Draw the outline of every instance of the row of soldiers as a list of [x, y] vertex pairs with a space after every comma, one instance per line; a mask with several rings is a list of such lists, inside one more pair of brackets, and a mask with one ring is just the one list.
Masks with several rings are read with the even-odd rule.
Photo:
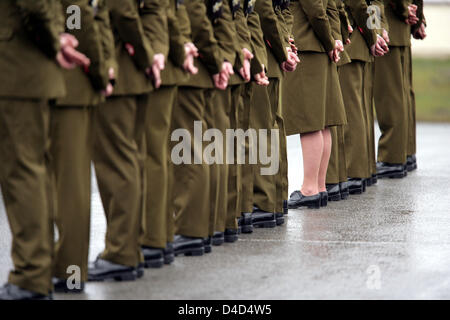
[[[390, 19], [407, 16], [401, 23], [419, 25], [412, 34], [424, 34], [418, 8], [407, 1], [378, 1], [382, 19], [382, 28], [368, 29], [368, 3], [363, 0], [305, 0], [299, 1], [237, 0], [5, 0], [0, 3], [0, 72], [3, 76], [0, 88], [0, 183], [13, 239], [12, 248], [13, 270], [6, 285], [0, 290], [0, 299], [49, 299], [53, 292], [83, 292], [86, 281], [122, 280], [131, 281], [143, 277], [144, 269], [172, 263], [178, 254], [199, 256], [212, 251], [212, 245], [236, 242], [240, 233], [251, 233], [254, 227], [273, 227], [283, 224], [288, 207], [319, 207], [336, 198], [333, 187], [343, 196], [348, 177], [367, 183], [376, 172], [372, 166], [369, 174], [343, 173], [351, 162], [345, 159], [350, 153], [362, 166], [368, 166], [374, 155], [373, 119], [368, 116], [372, 86], [376, 87], [377, 65], [370, 55], [388, 57], [397, 52], [386, 64], [401, 62], [401, 85], [395, 77], [386, 92], [393, 89], [393, 95], [383, 107], [395, 106], [385, 123], [382, 140], [398, 139], [399, 124], [413, 127], [413, 122], [390, 121], [411, 106], [404, 95], [399, 106], [395, 88], [403, 88], [409, 83], [406, 74], [408, 45], [393, 44], [393, 36], [398, 28]], [[194, 137], [197, 123], [204, 129], [261, 129], [278, 130], [279, 171], [274, 175], [261, 175], [262, 164], [172, 163], [171, 154], [176, 141], [171, 141], [174, 130], [185, 129]], [[104, 251], [88, 266], [91, 191], [91, 161], [94, 165], [107, 224]], [[288, 201], [286, 134], [301, 133], [305, 165], [305, 180], [301, 191], [295, 192]], [[389, 149], [379, 159], [388, 176], [392, 176], [390, 169], [400, 165], [403, 174], [407, 155], [392, 159]], [[79, 11], [81, 29], [72, 27], [63, 14]], [[365, 139], [364, 149], [347, 137], [354, 126], [358, 138]], [[194, 144], [189, 155], [193, 160], [200, 155]], [[80, 270], [79, 279], [72, 277], [73, 270]], [[251, 147], [248, 141], [244, 147], [247, 157]], [[409, 150], [401, 151], [408, 155], [416, 153]], [[388, 76], [382, 69], [379, 77]], [[331, 152], [331, 167], [327, 169]]]

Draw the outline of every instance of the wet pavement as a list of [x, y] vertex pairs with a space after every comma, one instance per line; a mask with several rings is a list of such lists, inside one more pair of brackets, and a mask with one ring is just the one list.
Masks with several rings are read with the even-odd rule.
[[[88, 284], [86, 293], [78, 296], [56, 295], [56, 299], [445, 299], [450, 299], [450, 125], [419, 124], [418, 129], [418, 170], [401, 180], [383, 180], [360, 196], [353, 196], [348, 200], [330, 204], [327, 208], [316, 210], [290, 210], [285, 226], [272, 229], [255, 230], [252, 235], [242, 235], [237, 243], [214, 247], [212, 253], [201, 258], [189, 257], [179, 257], [172, 265], [159, 269], [150, 269], [140, 281], [129, 283], [98, 283]], [[105, 222], [98, 193], [95, 186], [93, 201], [92, 234], [90, 258], [94, 259], [102, 249], [105, 230]], [[5, 282], [11, 265], [9, 254], [10, 248], [10, 235], [3, 206], [0, 202], [0, 282]], [[291, 190], [297, 189], [301, 182], [301, 156], [298, 136], [289, 137], [289, 173]]]

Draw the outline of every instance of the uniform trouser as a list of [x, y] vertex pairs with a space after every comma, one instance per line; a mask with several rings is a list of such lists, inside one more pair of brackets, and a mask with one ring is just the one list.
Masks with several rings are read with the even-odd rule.
[[361, 61], [354, 61], [339, 68], [339, 75], [341, 86], [348, 122], [344, 131], [347, 168], [347, 173], [350, 178], [367, 178], [371, 176], [369, 165], [369, 148], [368, 143], [369, 139], [368, 134], [369, 130], [365, 100], [364, 84], [366, 63]]
[[[282, 81], [278, 78], [270, 78], [270, 84], [265, 90], [265, 95], [262, 91], [259, 98], [260, 91], [256, 90], [254, 96], [255, 99], [254, 104], [259, 107], [255, 112], [261, 112], [265, 114], [267, 112], [260, 109], [267, 108], [269, 113], [264, 120], [259, 123], [258, 129], [267, 129], [269, 137], [267, 144], [268, 153], [273, 150], [278, 153], [274, 161], [278, 161], [278, 171], [273, 174], [266, 175], [262, 175], [260, 170], [263, 166], [259, 163], [254, 173], [254, 200], [257, 207], [268, 212], [283, 212], [283, 200], [287, 199], [288, 195], [287, 168], [287, 161], [286, 138], [284, 123], [282, 115], [280, 90]], [[275, 132], [277, 132], [276, 146], [272, 146], [271, 135]]]
[[[233, 148], [234, 146], [234, 153], [233, 164], [229, 164], [227, 210], [225, 220], [225, 227], [231, 229], [237, 229], [237, 222], [236, 217], [239, 217], [241, 213], [242, 192], [242, 169], [244, 165], [238, 163], [238, 156], [239, 148], [237, 139], [234, 139]], [[242, 95], [246, 86], [245, 84], [231, 86], [231, 104], [229, 110], [230, 128], [234, 130], [243, 129], [245, 120], [243, 98]], [[231, 151], [227, 149], [227, 155]]]
[[148, 94], [138, 96], [115, 96], [107, 99], [105, 103], [96, 108], [94, 128], [95, 132], [93, 156], [99, 189], [106, 216], [107, 228], [105, 240], [105, 249], [101, 256], [104, 259], [119, 264], [129, 266], [137, 266], [142, 259], [139, 241], [140, 231], [142, 222], [143, 192], [143, 158], [139, 151], [137, 141], [143, 141], [144, 128], [148, 103]]
[[[253, 187], [254, 165], [250, 163], [250, 141], [246, 138], [245, 145], [245, 164], [242, 165], [241, 170], [241, 198], [240, 211], [237, 212], [237, 217], [240, 217], [242, 212], [252, 212], [254, 202], [253, 199]], [[250, 115], [253, 108], [253, 97], [254, 87], [257, 84], [251, 83], [244, 84], [242, 95], [242, 103], [238, 113], [239, 118], [242, 119], [241, 129], [246, 131], [251, 127]], [[231, 226], [231, 218], [230, 221], [230, 228]]]
[[24, 289], [47, 295], [52, 290], [51, 277], [53, 230], [51, 226], [49, 200], [50, 182], [48, 174], [49, 126], [49, 104], [47, 100], [16, 99], [0, 98], [0, 183], [12, 236], [12, 258], [14, 269], [9, 276], [9, 283], [16, 285]]
[[412, 56], [411, 47], [406, 47], [406, 59], [407, 77], [409, 90], [408, 113], [408, 137], [407, 154], [408, 156], [416, 154], [416, 109], [415, 94], [413, 84]]
[[378, 161], [396, 164], [401, 164], [406, 163], [408, 139], [408, 98], [410, 91], [408, 84], [406, 52], [410, 48], [404, 47], [390, 47], [390, 52], [384, 56], [380, 57], [375, 60], [375, 71], [374, 94], [376, 112], [379, 126], [381, 131], [381, 135], [378, 146]]
[[169, 213], [170, 177], [170, 141], [172, 113], [176, 100], [177, 90], [177, 86], [162, 86], [161, 88], [149, 94], [149, 105], [146, 113], [145, 140], [142, 145], [145, 157], [144, 172], [145, 172], [144, 189], [145, 204], [143, 218], [141, 239], [140, 241], [141, 245], [156, 248], [165, 248], [168, 242], [174, 241], [169, 236], [168, 231], [173, 228], [173, 215]]
[[[216, 90], [212, 99], [212, 103], [207, 104], [206, 113], [207, 129], [215, 129], [219, 130], [223, 138], [213, 142], [216, 148], [213, 154], [216, 159], [215, 163], [209, 165], [210, 173], [210, 209], [211, 213], [210, 226], [210, 235], [216, 231], [223, 232], [225, 228], [227, 214], [228, 196], [228, 181], [229, 167], [226, 161], [226, 130], [230, 128], [230, 117], [232, 88], [230, 86], [225, 90]], [[205, 142], [205, 147], [212, 142]]]
[[92, 107], [85, 106], [73, 107], [51, 107], [51, 169], [54, 175], [56, 184], [55, 193], [56, 207], [54, 220], [58, 230], [58, 240], [55, 247], [53, 276], [62, 279], [66, 279], [71, 275], [68, 271], [68, 266], [78, 266], [81, 271], [81, 282], [87, 282], [87, 276], [90, 230], [91, 186], [92, 133]]
[[364, 87], [365, 97], [364, 97], [367, 122], [368, 137], [369, 159], [369, 173], [373, 175], [377, 174], [376, 165], [376, 153], [375, 136], [374, 103], [374, 95], [373, 97], [374, 89], [374, 74], [375, 70], [373, 62], [366, 62], [365, 66], [364, 79]]
[[[272, 111], [271, 102], [269, 95], [269, 89], [262, 86], [255, 86], [253, 94], [253, 108], [251, 109], [250, 122], [250, 127], [256, 129], [258, 133], [261, 130], [267, 130], [268, 134], [267, 143], [267, 148], [266, 152], [269, 153], [272, 148], [270, 136], [270, 132], [275, 125], [275, 119]], [[253, 202], [255, 206], [264, 211], [269, 212], [275, 212], [277, 197], [276, 175], [262, 175], [260, 170], [264, 167], [259, 160], [258, 164], [254, 166], [253, 177]], [[265, 138], [258, 134], [258, 140]], [[261, 145], [261, 141], [258, 141], [258, 150]], [[271, 84], [273, 87], [273, 83], [271, 80]]]
[[336, 184], [347, 181], [348, 176], [347, 171], [345, 152], [345, 141], [344, 134], [345, 126], [333, 126], [335, 127], [330, 127], [330, 129], [332, 140], [332, 146], [331, 155], [327, 172], [326, 180], [326, 184]]
[[201, 140], [198, 149], [194, 139], [194, 122], [198, 123], [203, 132], [206, 130], [205, 112], [207, 104], [210, 104], [214, 93], [214, 89], [207, 89], [188, 87], [180, 87], [178, 91], [178, 103], [175, 108], [173, 115], [173, 129], [182, 129], [185, 134], [189, 134], [191, 138], [191, 143], [187, 144], [189, 148], [185, 156], [188, 161], [180, 164], [175, 163], [174, 168], [173, 199], [175, 218], [175, 233], [181, 235], [191, 237], [200, 237], [204, 238], [210, 235], [210, 222], [211, 218], [210, 203], [210, 166], [202, 161], [203, 155]]

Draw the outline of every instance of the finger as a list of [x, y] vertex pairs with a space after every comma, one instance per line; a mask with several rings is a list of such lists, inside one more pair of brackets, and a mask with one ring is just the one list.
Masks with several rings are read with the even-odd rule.
[[160, 87], [161, 83], [160, 69], [156, 66], [153, 66], [152, 69], [152, 74], [155, 88], [159, 89], [158, 88]]

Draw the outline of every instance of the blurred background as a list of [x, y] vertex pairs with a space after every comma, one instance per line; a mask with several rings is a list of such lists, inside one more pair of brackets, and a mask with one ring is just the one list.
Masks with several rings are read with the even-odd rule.
[[450, 32], [449, 28], [450, 18], [450, 0], [424, 0], [424, 9], [427, 25], [427, 37], [424, 41], [412, 40], [414, 89], [415, 87], [417, 110], [417, 120], [431, 122], [450, 122]]

